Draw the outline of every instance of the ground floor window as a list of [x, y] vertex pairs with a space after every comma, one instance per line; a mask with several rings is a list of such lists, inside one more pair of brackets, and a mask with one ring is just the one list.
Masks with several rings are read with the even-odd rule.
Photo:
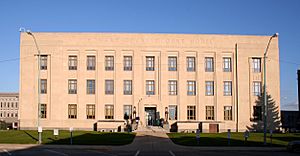
[[40, 112], [41, 110], [40, 115], [40, 117], [43, 118], [47, 118], [47, 105], [45, 104], [41, 104]]
[[114, 119], [114, 106], [112, 105], [105, 105], [105, 119]]
[[262, 107], [260, 106], [253, 106], [253, 113], [254, 121], [261, 121], [262, 119]]
[[206, 120], [214, 120], [214, 106], [206, 106]]
[[124, 119], [131, 119], [132, 117], [132, 105], [124, 105]]
[[232, 120], [232, 106], [224, 106], [224, 120]]
[[169, 120], [177, 120], [177, 106], [175, 105], [169, 105]]
[[196, 120], [196, 106], [187, 106], [187, 120]]
[[95, 119], [95, 105], [93, 104], [88, 104], [87, 103], [86, 108], [87, 119]]
[[69, 104], [68, 107], [68, 118], [71, 119], [76, 119], [77, 117], [77, 105], [75, 104]]

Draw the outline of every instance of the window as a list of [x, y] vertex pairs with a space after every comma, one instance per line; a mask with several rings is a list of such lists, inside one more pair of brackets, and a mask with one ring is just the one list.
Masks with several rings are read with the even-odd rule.
[[232, 82], [230, 81], [224, 81], [224, 94], [222, 95], [227, 96], [231, 96], [232, 94]]
[[253, 113], [254, 121], [261, 121], [262, 119], [262, 107], [260, 106], [253, 106]]
[[105, 119], [114, 119], [114, 106], [112, 105], [105, 105]]
[[114, 56], [105, 56], [105, 70], [108, 71], [113, 71], [114, 69]]
[[194, 81], [187, 81], [187, 95], [196, 95], [196, 82]]
[[213, 57], [205, 57], [205, 72], [214, 72], [214, 62]]
[[175, 80], [169, 80], [169, 95], [177, 95], [177, 81]]
[[47, 92], [47, 79], [42, 79], [40, 80], [41, 82], [40, 81], [41, 85], [40, 89], [41, 89], [40, 93], [42, 94], [46, 94]]
[[47, 118], [47, 105], [45, 104], [41, 104], [41, 110], [40, 108], [41, 113], [40, 111], [40, 117], [43, 118]]
[[132, 106], [130, 105], [124, 105], [124, 119], [131, 119], [132, 117]]
[[106, 95], [113, 94], [114, 94], [114, 80], [105, 80], [105, 93]]
[[132, 80], [124, 80], [124, 95], [132, 95]]
[[77, 117], [77, 105], [75, 104], [69, 104], [68, 107], [68, 118], [71, 119], [76, 119]]
[[214, 106], [206, 106], [206, 120], [214, 120]]
[[87, 94], [95, 94], [95, 80], [87, 80]]
[[261, 58], [252, 58], [252, 64], [253, 72], [258, 73], [262, 72], [261, 71]]
[[47, 55], [41, 55], [40, 58], [40, 69], [43, 70], [47, 70]]
[[95, 70], [96, 60], [95, 61], [95, 56], [87, 56], [87, 70]]
[[155, 84], [154, 80], [146, 80], [146, 95], [155, 95]]
[[11, 107], [10, 106], [10, 102], [7, 103], [7, 108]]
[[169, 105], [169, 120], [177, 120], [177, 106], [175, 105]]
[[214, 94], [214, 81], [206, 81], [205, 84], [206, 91], [205, 94], [206, 92], [206, 96], [213, 96]]
[[223, 60], [223, 72], [231, 72], [232, 71], [231, 66], [231, 58], [229, 57], [224, 57]]
[[86, 111], [87, 119], [95, 119], [95, 105], [93, 104], [87, 104], [86, 107]]
[[224, 120], [232, 120], [232, 106], [224, 106]]
[[261, 82], [257, 81], [253, 82], [253, 95], [256, 96], [260, 96], [261, 94]]
[[77, 94], [77, 80], [73, 79], [69, 79], [71, 80], [68, 80], [68, 93], [71, 94]]
[[18, 102], [16, 102], [15, 105], [16, 109], [18, 106]]
[[168, 70], [171, 71], [177, 71], [177, 57], [173, 56], [172, 57], [168, 57]]
[[11, 105], [12, 109], [14, 106], [14, 102], [12, 102]]
[[187, 57], [187, 71], [195, 71], [195, 57]]
[[69, 70], [77, 70], [77, 56], [69, 56]]
[[155, 69], [155, 57], [153, 56], [146, 56], [146, 71], [154, 71]]
[[187, 106], [187, 120], [196, 120], [196, 106]]
[[132, 56], [124, 56], [124, 71], [132, 71]]

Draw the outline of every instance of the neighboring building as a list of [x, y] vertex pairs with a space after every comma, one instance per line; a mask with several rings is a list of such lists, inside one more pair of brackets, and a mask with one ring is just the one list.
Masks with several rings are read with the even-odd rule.
[[286, 132], [296, 132], [297, 130], [299, 131], [297, 123], [299, 118], [299, 111], [281, 111], [281, 115], [282, 129]]
[[[257, 97], [262, 94], [263, 78], [263, 54], [269, 40], [270, 36], [180, 34], [145, 34], [123, 33], [34, 33], [41, 52], [40, 62], [41, 76], [40, 86], [41, 116], [40, 124], [45, 130], [54, 128], [67, 129], [72, 126], [76, 129], [97, 130], [112, 130], [124, 126], [124, 118], [125, 114], [132, 118], [139, 117], [141, 126], [152, 125], [156, 123], [156, 119], [163, 118], [168, 120], [170, 127], [175, 128], [179, 131], [194, 131], [200, 127], [203, 132], [221, 132], [229, 130], [234, 131], [245, 131], [254, 121], [262, 120], [262, 107], [255, 104]], [[20, 47], [20, 129], [36, 129], [37, 125], [38, 97], [38, 55], [32, 37], [21, 32]], [[268, 51], [267, 70], [267, 76], [268, 92], [276, 102], [276, 106], [280, 107], [279, 51], [278, 46], [278, 38], [273, 38]]]
[[17, 93], [0, 93], [0, 121], [4, 121], [5, 122], [7, 127], [11, 129], [17, 129], [18, 127], [18, 116], [19, 98], [19, 94]]

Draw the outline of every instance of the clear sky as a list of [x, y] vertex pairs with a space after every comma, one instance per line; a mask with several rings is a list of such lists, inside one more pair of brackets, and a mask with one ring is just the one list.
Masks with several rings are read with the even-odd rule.
[[279, 34], [281, 83], [281, 108], [287, 110], [297, 110], [297, 81], [296, 72], [300, 65], [300, 0], [190, 0], [74, 0], [70, 1], [64, 0], [26, 0], [22, 1], [12, 0], [0, 0], [0, 92], [17, 92], [19, 87], [19, 27], [25, 27], [33, 31], [76, 32], [125, 32], [166, 33], [226, 34], [242, 34], [265, 35], [271, 35], [277, 31]]

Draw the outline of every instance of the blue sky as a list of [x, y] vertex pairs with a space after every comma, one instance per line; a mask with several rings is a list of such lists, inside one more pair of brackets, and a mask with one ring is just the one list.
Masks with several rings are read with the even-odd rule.
[[53, 0], [34, 1], [0, 0], [0, 7], [0, 92], [5, 92], [18, 91], [19, 85], [19, 43], [19, 27], [26, 27], [33, 31], [78, 32], [125, 32], [166, 33], [236, 34], [271, 35], [276, 32], [279, 32], [280, 59], [281, 79], [281, 108], [287, 110], [295, 110], [298, 108], [297, 103], [297, 82], [296, 71], [300, 66], [300, 0], [294, 0], [200, 0], [106, 0], [75, 0], [71, 1]]

